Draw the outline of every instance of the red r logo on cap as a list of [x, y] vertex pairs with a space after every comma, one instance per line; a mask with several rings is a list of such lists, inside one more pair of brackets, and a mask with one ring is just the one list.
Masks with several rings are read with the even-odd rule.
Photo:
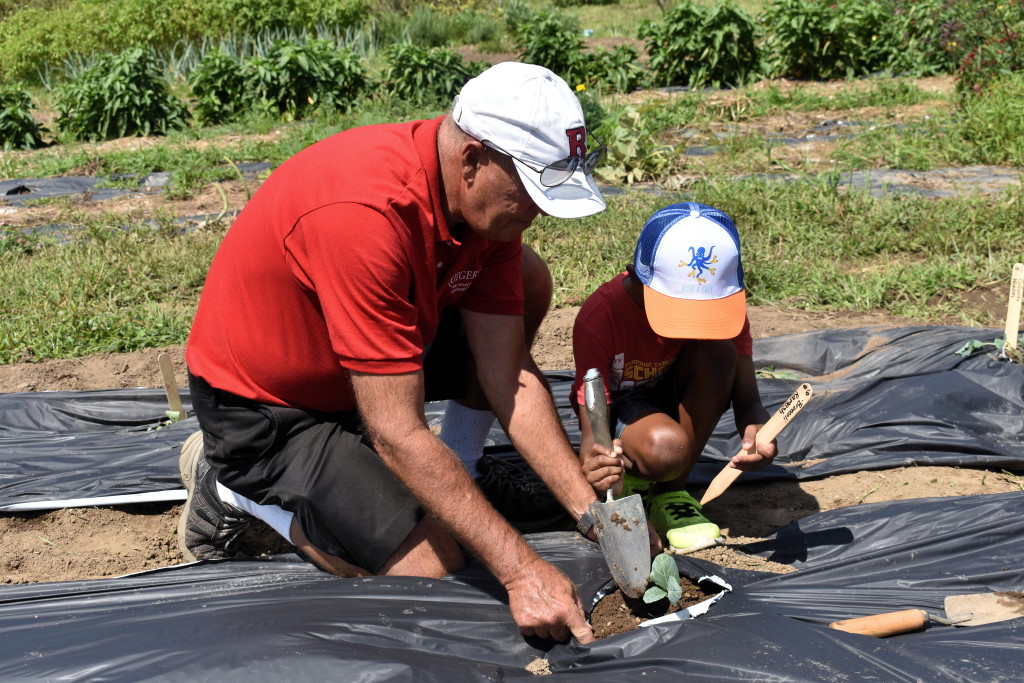
[[585, 126], [566, 130], [569, 141], [570, 156], [580, 157], [581, 158], [585, 156], [587, 152], [587, 144], [586, 146], [587, 135]]

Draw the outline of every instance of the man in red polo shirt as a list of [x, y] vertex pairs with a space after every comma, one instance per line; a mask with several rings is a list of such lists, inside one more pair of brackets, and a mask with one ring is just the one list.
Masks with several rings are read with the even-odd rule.
[[[592, 640], [575, 587], [559, 570], [542, 560], [482, 495], [455, 451], [426, 426], [424, 400], [462, 398], [445, 420], [477, 432], [496, 416], [519, 452], [588, 534], [587, 507], [595, 498], [566, 439], [542, 375], [527, 346], [550, 302], [550, 280], [542, 260], [521, 245], [521, 235], [540, 213], [571, 219], [602, 211], [605, 205], [590, 174], [603, 150], [590, 149], [581, 107], [571, 89], [551, 71], [531, 65], [505, 62], [466, 83], [448, 115], [434, 120], [356, 128], [318, 142], [281, 165], [255, 193], [227, 234], [209, 270], [186, 351], [193, 405], [202, 430], [182, 446], [181, 474], [189, 495], [179, 527], [179, 543], [186, 555], [200, 559], [225, 557], [252, 516], [265, 520], [321, 569], [344, 576], [379, 574], [439, 577], [464, 566], [463, 547], [484, 563], [508, 590], [511, 613], [524, 635]], [[476, 371], [464, 383], [465, 358]], [[467, 352], [452, 344], [463, 334]], [[472, 451], [463, 438], [457, 450]]]

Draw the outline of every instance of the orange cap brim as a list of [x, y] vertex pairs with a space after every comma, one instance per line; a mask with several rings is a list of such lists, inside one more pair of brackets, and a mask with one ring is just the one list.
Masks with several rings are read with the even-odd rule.
[[707, 300], [696, 300], [675, 298], [660, 293], [644, 285], [644, 303], [647, 318], [654, 332], [662, 337], [684, 339], [732, 339], [740, 333], [744, 325], [746, 314], [746, 301], [744, 289], [721, 299]]

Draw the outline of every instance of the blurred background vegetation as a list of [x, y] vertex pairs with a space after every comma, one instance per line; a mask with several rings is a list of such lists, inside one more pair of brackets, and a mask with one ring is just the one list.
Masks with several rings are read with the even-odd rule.
[[[0, 363], [32, 358], [69, 357], [105, 350], [124, 351], [185, 341], [208, 263], [235, 211], [220, 188], [223, 181], [259, 182], [242, 178], [237, 164], [262, 161], [273, 167], [318, 139], [353, 126], [441, 115], [462, 83], [498, 59], [518, 59], [551, 67], [576, 88], [592, 131], [610, 150], [596, 174], [611, 192], [607, 212], [581, 221], [539, 220], [524, 237], [548, 259], [557, 280], [556, 306], [576, 305], [629, 260], [640, 225], [661, 205], [686, 198], [719, 206], [733, 216], [741, 230], [751, 303], [810, 310], [875, 310], [927, 320], [993, 325], [992, 315], [963, 305], [965, 295], [1001, 286], [1014, 262], [1024, 260], [1024, 198], [1019, 186], [1002, 194], [937, 197], [870, 193], [841, 182], [856, 171], [997, 165], [1024, 170], [1024, 7], [1020, 1], [930, 0], [756, 0], [681, 2], [630, 0], [476, 1], [336, 0], [121, 0], [0, 0], [0, 148], [0, 179], [92, 174], [126, 186], [149, 173], [167, 172], [166, 203], [150, 213], [91, 211], [63, 198], [36, 200], [45, 216], [0, 223]], [[837, 119], [844, 112], [870, 112], [875, 119], [813, 153], [786, 154], [785, 142], [766, 135], [764, 121], [820, 112]], [[221, 213], [191, 222], [175, 205], [213, 187], [225, 197]], [[918, 78], [937, 76], [956, 83], [952, 91], [923, 88]], [[103, 145], [97, 141], [147, 135], [147, 145]], [[58, 240], [43, 221], [63, 226]]]

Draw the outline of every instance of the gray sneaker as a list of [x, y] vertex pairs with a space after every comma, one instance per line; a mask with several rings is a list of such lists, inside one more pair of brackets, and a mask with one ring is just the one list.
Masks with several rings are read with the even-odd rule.
[[189, 436], [182, 446], [179, 462], [179, 469], [181, 480], [188, 493], [178, 525], [178, 547], [188, 560], [224, 559], [236, 554], [238, 540], [252, 519], [250, 515], [220, 500], [216, 492], [216, 481], [215, 474], [204, 456], [204, 446], [202, 432], [196, 432]]

